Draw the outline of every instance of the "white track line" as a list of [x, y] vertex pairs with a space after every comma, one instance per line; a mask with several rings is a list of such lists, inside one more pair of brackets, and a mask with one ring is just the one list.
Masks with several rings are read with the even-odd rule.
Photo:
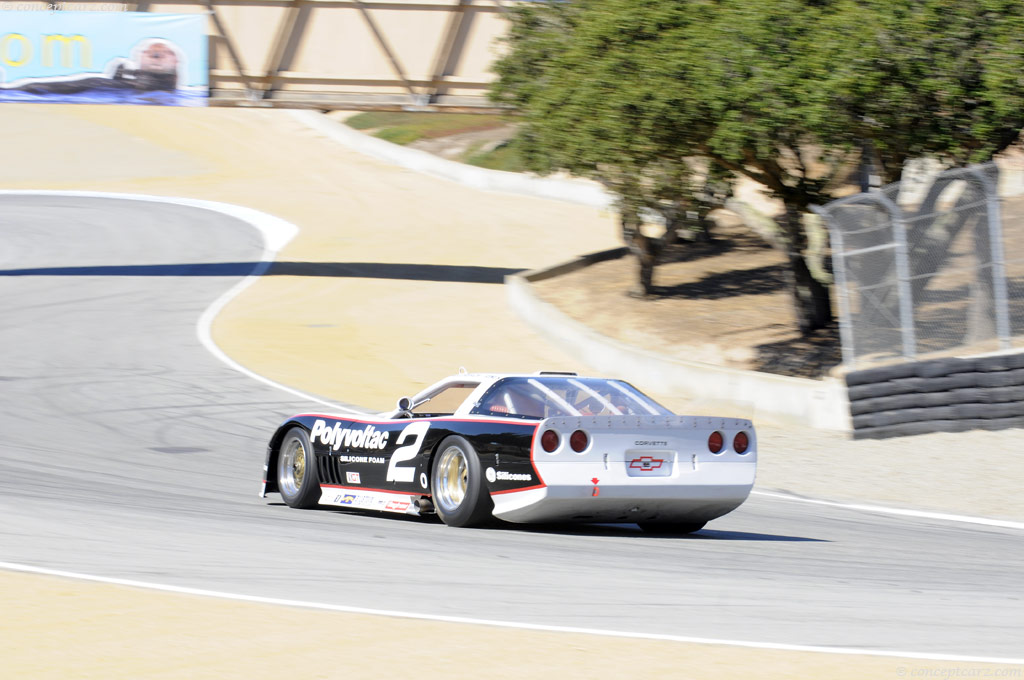
[[725, 645], [756, 649], [940, 661], [950, 661], [1015, 665], [1024, 664], [1024, 658], [1011, 658], [874, 650], [868, 649], [742, 641], [648, 633], [637, 633], [601, 629], [522, 623], [463, 617], [435, 615], [328, 604], [287, 599], [262, 597], [123, 579], [100, 577], [85, 574], [0, 562], [0, 568], [25, 573], [83, 580], [111, 585], [142, 588], [170, 593], [202, 596], [237, 601], [279, 606], [299, 607], [325, 611], [493, 627], [546, 632], [593, 635], [629, 639], [639, 639], [687, 643]]
[[[521, 623], [365, 608], [245, 595], [76, 573], [0, 561], [0, 569], [161, 591], [272, 605], [300, 607], [327, 611], [548, 632], [585, 634], [619, 638], [656, 640], [687, 643], [724, 645], [756, 649], [944, 661], [951, 661], [1019, 665], [1024, 663], [1024, 657], [1020, 659], [908, 652], [744, 641]], [[20, 190], [0, 190], [0, 195], [36, 195], [118, 199], [172, 204], [215, 211], [249, 223], [262, 234], [264, 241], [262, 259], [248, 276], [220, 297], [204, 311], [197, 325], [197, 334], [200, 341], [213, 355], [230, 367], [260, 382], [298, 397], [345, 411], [350, 409], [317, 398], [258, 375], [228, 357], [212, 340], [210, 328], [216, 315], [232, 299], [257, 280], [270, 266], [276, 253], [294, 237], [298, 230], [293, 224], [250, 208], [203, 200], [130, 194], [78, 191]], [[897, 509], [820, 501], [775, 493], [754, 491], [759, 495], [787, 500], [899, 515], [1023, 528], [1022, 524], [1017, 523]]]
[[782, 493], [754, 490], [752, 494], [776, 499], [849, 509], [873, 513], [942, 521], [973, 524], [1012, 529], [1024, 529], [1024, 523], [1012, 521], [925, 511], [833, 501], [822, 500], [797, 496]]

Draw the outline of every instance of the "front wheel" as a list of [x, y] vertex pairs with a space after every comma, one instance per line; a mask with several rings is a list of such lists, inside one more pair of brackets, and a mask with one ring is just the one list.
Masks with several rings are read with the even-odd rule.
[[444, 523], [450, 526], [463, 527], [480, 526], [492, 516], [493, 504], [485, 487], [480, 461], [473, 447], [462, 437], [450, 436], [442, 442], [432, 464], [431, 489], [435, 510]]
[[663, 522], [648, 522], [639, 522], [638, 525], [644, 532], [657, 535], [681, 535], [694, 533], [704, 528], [706, 522], [683, 523]]
[[296, 426], [287, 431], [283, 439], [278, 453], [277, 464], [278, 488], [283, 499], [288, 506], [295, 508], [312, 508], [318, 505], [320, 494], [316, 462], [309, 436], [304, 428]]

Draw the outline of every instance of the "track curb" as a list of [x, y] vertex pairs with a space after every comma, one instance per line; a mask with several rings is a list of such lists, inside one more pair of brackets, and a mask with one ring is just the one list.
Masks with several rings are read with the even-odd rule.
[[400, 167], [452, 181], [471, 188], [563, 201], [603, 209], [610, 208], [615, 200], [597, 184], [586, 180], [547, 178], [526, 174], [481, 168], [445, 159], [421, 150], [407, 148], [360, 132], [314, 111], [296, 110], [290, 114], [306, 126], [357, 152]]

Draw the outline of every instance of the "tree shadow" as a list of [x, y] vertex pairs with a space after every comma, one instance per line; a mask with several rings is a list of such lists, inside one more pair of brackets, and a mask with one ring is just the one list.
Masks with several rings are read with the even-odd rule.
[[786, 269], [781, 265], [767, 265], [759, 267], [708, 274], [699, 280], [668, 286], [652, 286], [652, 297], [663, 298], [698, 298], [706, 300], [715, 300], [745, 295], [755, 295], [773, 293], [786, 287]]
[[794, 329], [793, 336], [784, 340], [759, 345], [754, 348], [756, 353], [752, 363], [752, 370], [777, 374], [816, 379], [823, 377], [842, 362], [842, 355], [838, 325], [835, 321], [825, 328], [816, 330], [805, 336], [799, 335]]

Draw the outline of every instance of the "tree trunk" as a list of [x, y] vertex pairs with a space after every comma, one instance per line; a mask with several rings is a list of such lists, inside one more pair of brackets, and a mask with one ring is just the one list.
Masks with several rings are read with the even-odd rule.
[[804, 254], [807, 247], [807, 237], [802, 217], [804, 206], [795, 204], [787, 204], [787, 213], [785, 217], [786, 237], [786, 256], [789, 263], [789, 272], [787, 277], [793, 301], [795, 313], [800, 333], [806, 336], [816, 330], [827, 327], [834, 319], [832, 312], [829, 287], [814, 277]]
[[814, 331], [828, 326], [833, 320], [829, 291], [829, 287], [814, 278], [803, 256], [792, 252], [788, 254], [790, 264], [788, 277], [799, 329], [802, 335], [807, 335]]
[[637, 286], [630, 290], [629, 294], [634, 297], [643, 297], [649, 295], [653, 292], [653, 274], [659, 250], [659, 240], [645, 236], [637, 229], [634, 233], [629, 245], [631, 252], [637, 257]]
[[674, 242], [675, 238], [675, 223], [669, 218], [665, 233], [660, 237], [650, 237], [643, 234], [642, 223], [637, 213], [624, 210], [619, 212], [623, 240], [636, 258], [637, 266], [637, 275], [636, 284], [628, 292], [628, 296], [640, 298], [653, 294], [653, 273], [659, 256], [666, 246]]

